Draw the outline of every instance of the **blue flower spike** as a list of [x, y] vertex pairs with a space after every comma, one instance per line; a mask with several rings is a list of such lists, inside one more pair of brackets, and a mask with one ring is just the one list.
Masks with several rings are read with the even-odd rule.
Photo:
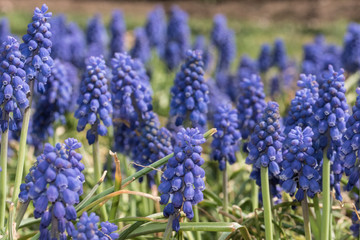
[[177, 233], [180, 229], [179, 221], [181, 209], [185, 213], [187, 218], [190, 220], [194, 217], [193, 206], [197, 204], [203, 200], [203, 194], [202, 192], [205, 188], [204, 178], [205, 172], [202, 167], [204, 160], [201, 156], [202, 148], [200, 145], [206, 141], [205, 139], [198, 129], [190, 128], [184, 129], [183, 127], [177, 135], [177, 143], [174, 148], [174, 156], [170, 158], [162, 175], [161, 182], [158, 189], [161, 194], [160, 204], [165, 205], [163, 213], [166, 218], [173, 214], [174, 218], [172, 223], [173, 229]]

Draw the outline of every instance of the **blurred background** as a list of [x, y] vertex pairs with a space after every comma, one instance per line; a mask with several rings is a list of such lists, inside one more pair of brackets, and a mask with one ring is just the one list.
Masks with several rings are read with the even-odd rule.
[[176, 1], [118, 1], [64, 0], [60, 1], [56, 0], [41, 1], [35, 0], [0, 0], [0, 16], [8, 15], [12, 32], [16, 34], [22, 33], [35, 6], [40, 6], [45, 2], [54, 14], [67, 13], [68, 20], [77, 22], [82, 28], [86, 27], [88, 18], [96, 13], [100, 13], [105, 23], [109, 22], [112, 10], [119, 9], [123, 11], [126, 21], [127, 29], [131, 30], [140, 25], [144, 25], [148, 12], [152, 10], [156, 4], [162, 4], [168, 13], [172, 5], [177, 4], [190, 15], [189, 22], [193, 36], [200, 34], [208, 34], [211, 29], [213, 16], [218, 13], [224, 14], [228, 19], [229, 25], [236, 33], [238, 56], [245, 53], [255, 58], [259, 53], [261, 44], [268, 42], [273, 42], [275, 38], [282, 38], [286, 44], [289, 55], [298, 60], [301, 60], [302, 44], [312, 41], [314, 35], [323, 34], [330, 43], [342, 44], [343, 38], [347, 24], [351, 21], [356, 21], [360, 19], [359, 11], [360, 7], [360, 1], [354, 0], [344, 0], [340, 1], [330, 0], [310, 0], [306, 1], [286, 0], [282, 1], [258, 0], [240, 0], [236, 1], [220, 0]]

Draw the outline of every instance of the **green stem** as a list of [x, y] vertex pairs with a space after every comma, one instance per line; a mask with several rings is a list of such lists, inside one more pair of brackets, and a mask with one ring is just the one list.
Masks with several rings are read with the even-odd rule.
[[175, 215], [173, 214], [169, 216], [165, 231], [164, 230], [163, 240], [170, 240], [172, 235], [172, 223], [175, 218]]
[[[116, 153], [111, 153], [112, 156], [113, 154], [115, 165], [116, 165], [115, 178], [115, 182], [114, 191], [119, 191], [121, 188], [122, 175], [121, 174], [120, 162], [118, 158], [117, 157]], [[112, 201], [112, 204], [109, 217], [111, 220], [116, 218], [116, 214], [118, 209], [120, 198], [120, 196], [116, 196]]]
[[308, 205], [307, 196], [305, 195], [303, 200], [302, 201], [302, 210], [304, 223], [305, 239], [307, 240], [311, 240], [311, 229], [309, 217], [309, 209]]
[[[98, 134], [96, 134], [95, 141], [93, 144], [93, 155], [94, 171], [94, 175], [95, 181], [97, 181], [101, 178], [101, 174], [102, 166], [100, 156], [99, 145]], [[105, 205], [103, 205], [100, 210], [101, 212], [103, 222], [108, 220], [108, 218], [106, 210]], [[102, 191], [103, 193], [103, 186], [104, 185], [100, 184], [97, 190], [97, 191], [99, 195]]]
[[34, 81], [30, 81], [30, 92], [29, 103], [29, 107], [25, 109], [23, 117], [22, 127], [21, 130], [19, 146], [19, 157], [17, 163], [17, 167], [16, 171], [14, 188], [12, 198], [12, 202], [16, 205], [17, 200], [20, 189], [21, 181], [22, 183], [23, 173], [24, 169], [25, 157], [28, 152], [27, 151], [26, 143], [29, 125], [31, 113], [31, 108], [33, 99], [34, 85]]
[[323, 172], [322, 176], [323, 184], [323, 210], [321, 224], [321, 240], [329, 240], [330, 224], [330, 212], [331, 208], [330, 197], [330, 162], [327, 158], [325, 152], [323, 160]]
[[228, 179], [227, 166], [227, 162], [225, 162], [225, 166], [223, 172], [223, 192], [224, 196], [223, 201], [223, 209], [225, 213], [228, 213], [228, 201], [229, 203], [228, 196]]
[[262, 195], [264, 211], [265, 232], [266, 240], [272, 240], [273, 238], [273, 232], [271, 206], [271, 201], [269, 185], [269, 181], [268, 168], [262, 167], [261, 168], [261, 183]]
[[[2, 229], [5, 227], [6, 207], [7, 186], [7, 177], [8, 177], [7, 173], [7, 169], [8, 141], [8, 137], [9, 129], [7, 129], [2, 133], [1, 138], [1, 148], [0, 165], [2, 169], [2, 172], [0, 172], [1, 177], [0, 200], [1, 198], [0, 209], [0, 229]], [[6, 121], [8, 121], [8, 116], [5, 117]]]
[[319, 202], [318, 195], [317, 193], [313, 199], [313, 201], [315, 212], [316, 217], [316, 221], [319, 231], [321, 228], [321, 215]]
[[[196, 204], [194, 207], [194, 222], [197, 222], [198, 224], [199, 220], [199, 212], [198, 207]], [[195, 234], [195, 240], [201, 240], [201, 232], [199, 231], [198, 230]]]
[[254, 211], [258, 208], [258, 204], [259, 192], [258, 186], [256, 184], [255, 180], [251, 180], [251, 199], [253, 210]]

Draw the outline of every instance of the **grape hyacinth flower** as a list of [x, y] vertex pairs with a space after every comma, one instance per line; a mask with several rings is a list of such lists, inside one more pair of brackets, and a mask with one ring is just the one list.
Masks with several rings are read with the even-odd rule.
[[165, 12], [162, 6], [158, 5], [148, 14], [147, 21], [145, 26], [145, 30], [147, 35], [147, 37], [149, 40], [150, 47], [153, 47], [157, 49], [159, 55], [161, 56], [163, 55], [165, 40], [166, 42], [166, 19]]
[[139, 76], [136, 68], [138, 67], [136, 62], [126, 53], [116, 53], [111, 62], [112, 68], [112, 73], [113, 77], [111, 83], [111, 88], [114, 110], [113, 118], [118, 122], [122, 121], [127, 123], [132, 130], [136, 129], [139, 125], [139, 121], [145, 118], [145, 115], [152, 110], [152, 98], [150, 90]]
[[[94, 143], [97, 135], [104, 136], [107, 134], [107, 127], [112, 126], [112, 120], [110, 116], [113, 110], [111, 100], [111, 95], [108, 90], [106, 74], [106, 67], [105, 62], [102, 57], [91, 57], [87, 59], [87, 66], [82, 81], [80, 89], [81, 94], [77, 101], [79, 107], [75, 113], [75, 118], [79, 119], [77, 126], [77, 131], [79, 132], [84, 130], [87, 124], [91, 124], [91, 129], [88, 130], [86, 135], [88, 142], [90, 145]], [[100, 124], [102, 120], [104, 125]]]
[[241, 135], [238, 129], [238, 115], [236, 110], [231, 108], [231, 105], [227, 104], [228, 105], [221, 105], [218, 107], [214, 117], [214, 127], [218, 130], [213, 136], [213, 140], [211, 144], [212, 150], [211, 158], [219, 162], [219, 169], [222, 171], [226, 169], [226, 163], [233, 164], [236, 162], [236, 158], [235, 153], [237, 150], [239, 141], [241, 140]]
[[110, 29], [111, 35], [110, 46], [111, 56], [112, 58], [115, 54], [115, 53], [119, 52], [119, 53], [124, 51], [125, 47], [124, 41], [126, 30], [125, 20], [124, 19], [123, 14], [120, 10], [117, 10], [113, 11], [112, 16], [110, 23]]
[[350, 23], [347, 28], [347, 32], [344, 37], [343, 50], [341, 57], [342, 62], [342, 66], [344, 66], [345, 70], [350, 73], [354, 73], [359, 70], [360, 66], [360, 24], [354, 23]]
[[0, 19], [0, 44], [2, 44], [5, 40], [6, 42], [7, 37], [11, 34], [10, 29], [9, 22], [7, 18], [5, 17], [4, 17]]
[[239, 128], [241, 133], [242, 139], [246, 141], [253, 132], [257, 122], [261, 117], [261, 115], [264, 110], [266, 106], [264, 89], [260, 77], [256, 75], [252, 75], [251, 79], [246, 79], [248, 78], [243, 79], [240, 83], [240, 87], [241, 91], [238, 100], [237, 108], [239, 116]]
[[101, 222], [100, 224], [101, 228], [99, 230], [99, 224], [100, 218], [93, 212], [89, 215], [85, 211], [80, 218], [76, 225], [76, 230], [74, 226], [69, 234], [74, 240], [93, 239], [107, 240], [110, 239], [119, 239], [119, 234], [115, 232], [118, 230], [118, 226], [109, 222]]
[[287, 57], [285, 45], [282, 39], [277, 39], [274, 44], [274, 47], [272, 55], [272, 66], [277, 66], [281, 71], [285, 69], [287, 64]]
[[66, 40], [68, 43], [67, 45], [69, 49], [68, 50], [68, 59], [64, 59], [65, 61], [69, 61], [70, 62], [74, 65], [78, 67], [83, 67], [86, 53], [86, 42], [85, 35], [84, 33], [76, 23], [73, 22], [68, 24], [67, 31], [67, 36]]
[[132, 58], [141, 60], [142, 63], [146, 64], [148, 61], [151, 55], [149, 42], [147, 38], [146, 32], [145, 32], [144, 28], [139, 27], [134, 30], [135, 34], [135, 42], [133, 47], [130, 52], [130, 54], [132, 57]]
[[228, 30], [227, 24], [227, 20], [225, 16], [221, 14], [218, 14], [214, 16], [213, 21], [213, 27], [211, 33], [211, 42], [217, 47], [219, 47], [223, 41], [223, 39], [226, 34], [227, 28]]
[[282, 181], [282, 188], [292, 196], [295, 195], [297, 201], [301, 202], [306, 195], [312, 199], [316, 193], [320, 192], [320, 181], [321, 177], [318, 171], [318, 166], [316, 158], [314, 156], [315, 151], [312, 145], [313, 130], [309, 127], [307, 127], [303, 130], [298, 126], [297, 126], [289, 132], [284, 142], [283, 154], [282, 171], [280, 174], [280, 178]]
[[258, 61], [259, 72], [264, 73], [268, 71], [272, 65], [272, 63], [271, 48], [269, 44], [263, 44], [261, 48], [261, 50], [257, 61]]
[[228, 71], [233, 60], [236, 55], [236, 49], [235, 34], [233, 30], [229, 29], [226, 32], [220, 45], [218, 48], [219, 54], [219, 59], [217, 65], [217, 71], [220, 72], [226, 72]]
[[283, 161], [282, 148], [282, 143], [284, 138], [281, 131], [279, 121], [280, 117], [278, 104], [275, 102], [268, 102], [260, 118], [258, 118], [257, 123], [252, 134], [251, 133], [250, 141], [247, 147], [249, 152], [249, 154], [246, 160], [246, 164], [253, 165], [253, 168], [250, 177], [255, 180], [257, 185], [261, 187], [260, 171], [261, 167], [268, 168], [269, 173], [270, 191], [272, 196], [281, 199], [281, 194], [277, 185], [280, 183], [279, 178], [281, 162]]
[[209, 79], [206, 81], [209, 91], [209, 101], [208, 108], [207, 119], [212, 122], [214, 122], [214, 119], [215, 113], [217, 110], [218, 105], [224, 105], [232, 103], [229, 97], [229, 96], [220, 90], [213, 79]]
[[[359, 152], [360, 148], [359, 139], [360, 135], [358, 130], [360, 125], [360, 96], [357, 95], [356, 103], [352, 110], [352, 114], [346, 123], [346, 130], [343, 136], [343, 142], [339, 151], [338, 156], [343, 163], [345, 175], [349, 177], [349, 180], [345, 188], [346, 191], [351, 191], [355, 185], [359, 182], [360, 168]], [[358, 95], [360, 95], [360, 88], [357, 88], [356, 91]]]
[[[160, 128], [160, 123], [158, 118], [156, 114], [151, 111], [144, 120], [139, 129], [141, 129], [140, 136], [138, 137], [139, 141], [135, 149], [133, 154], [135, 162], [134, 166], [138, 172], [140, 170], [145, 166], [147, 166], [166, 156], [172, 152], [172, 146], [171, 141], [172, 137], [170, 132], [165, 128]], [[155, 178], [156, 172], [155, 170], [147, 174], [147, 180], [150, 187], [155, 186]], [[142, 179], [139, 180], [142, 181]]]
[[21, 55], [19, 49], [19, 44], [15, 38], [9, 36], [2, 44], [0, 47], [0, 73], [1, 77], [0, 86], [0, 107], [0, 121], [1, 129], [3, 132], [8, 129], [11, 131], [15, 131], [19, 129], [22, 118], [22, 111], [30, 106], [27, 96], [30, 92], [29, 86], [26, 82], [26, 72], [23, 70], [24, 64], [21, 60]]
[[106, 48], [108, 40], [108, 38], [106, 30], [99, 14], [98, 14], [91, 18], [88, 22], [88, 23], [86, 31], [86, 40], [88, 49], [87, 50], [87, 57], [95, 56], [97, 57], [106, 55]]
[[162, 195], [161, 196], [160, 204], [166, 205], [163, 212], [165, 217], [173, 216], [172, 226], [173, 230], [177, 232], [180, 230], [179, 220], [180, 216], [180, 210], [182, 209], [186, 215], [186, 216], [190, 221], [194, 217], [193, 206], [197, 204], [203, 200], [203, 194], [202, 192], [205, 188], [204, 178], [205, 172], [201, 166], [204, 162], [204, 160], [201, 156], [202, 148], [200, 145], [206, 141], [205, 139], [198, 129], [190, 128], [185, 129], [183, 127], [177, 134], [177, 143], [174, 148], [174, 156], [170, 158], [162, 175], [159, 187], [159, 191]]
[[52, 47], [51, 56], [54, 60], [58, 58], [63, 60], [63, 59], [67, 54], [67, 41], [65, 40], [67, 35], [67, 28], [66, 17], [63, 13], [59, 15], [55, 16], [50, 20], [52, 36], [51, 35]]
[[201, 52], [188, 50], [186, 54], [187, 57], [185, 63], [181, 66], [181, 70], [177, 74], [174, 81], [174, 85], [171, 90], [170, 116], [176, 119], [175, 123], [177, 127], [190, 120], [192, 127], [206, 128], [206, 116], [208, 109], [207, 105], [209, 101], [208, 88], [204, 79], [204, 73]]
[[[39, 142], [43, 142], [54, 135], [54, 124], [58, 121], [63, 124], [66, 124], [65, 113], [70, 111], [70, 109], [72, 102], [72, 95], [73, 89], [71, 83], [74, 79], [70, 79], [68, 69], [65, 64], [56, 59], [54, 62], [54, 66], [52, 69], [52, 73], [50, 77], [46, 86], [46, 93], [39, 98], [35, 105], [35, 111], [33, 117], [33, 122], [31, 132], [32, 138], [37, 138]], [[37, 152], [42, 149], [36, 149], [36, 153]]]
[[345, 94], [346, 90], [344, 84], [345, 79], [342, 70], [336, 73], [330, 64], [328, 71], [324, 72], [323, 77], [318, 80], [319, 86], [319, 96], [314, 106], [314, 117], [309, 122], [314, 132], [315, 144], [319, 144], [321, 149], [328, 147], [327, 156], [330, 160], [332, 164], [332, 168], [331, 172], [335, 175], [332, 178], [331, 186], [334, 187], [337, 199], [341, 201], [340, 182], [343, 172], [343, 163], [336, 157], [335, 157], [343, 143], [342, 139], [346, 129], [346, 123], [349, 116], [349, 107], [346, 101]]
[[281, 92], [280, 85], [280, 77], [277, 75], [273, 76], [270, 80], [270, 95], [272, 99], [276, 98]]
[[298, 80], [298, 86], [303, 88], [296, 92], [295, 97], [291, 102], [289, 112], [287, 117], [285, 121], [285, 126], [284, 133], [287, 134], [297, 125], [303, 129], [309, 125], [309, 121], [314, 114], [313, 107], [318, 97], [319, 86], [314, 75], [310, 75], [306, 76], [305, 74], [300, 74], [300, 80]]
[[168, 23], [164, 57], [167, 65], [170, 70], [175, 68], [180, 65], [181, 61], [186, 58], [186, 52], [189, 47], [190, 35], [190, 30], [188, 24], [188, 16], [186, 12], [182, 10], [177, 6], [172, 6], [170, 14], [170, 19]]
[[24, 42], [20, 46], [20, 50], [22, 55], [21, 58], [24, 63], [24, 68], [26, 72], [27, 81], [30, 86], [30, 82], [36, 81], [37, 87], [38, 92], [43, 93], [45, 92], [45, 85], [47, 81], [51, 74], [51, 69], [53, 65], [53, 59], [50, 57], [52, 44], [51, 39], [52, 34], [50, 30], [51, 28], [50, 23], [48, 22], [52, 15], [51, 11], [47, 13], [48, 8], [45, 4], [40, 8], [42, 9], [36, 8], [32, 19], [33, 22], [28, 25], [27, 33], [22, 38]]
[[[83, 173], [84, 165], [80, 162], [83, 156], [75, 150], [81, 148], [81, 143], [72, 138], [68, 138], [64, 144], [57, 143], [55, 147], [48, 143], [44, 147], [44, 152], [37, 159], [35, 165], [31, 168], [29, 173], [25, 178], [25, 183], [21, 184], [20, 189], [19, 199], [21, 203], [26, 204], [33, 200], [35, 218], [41, 218], [40, 225], [40, 239], [68, 239], [65, 232], [72, 220], [76, 220], [76, 211], [74, 205], [79, 203], [79, 197], [83, 192], [83, 183], [85, 180]], [[51, 230], [48, 229], [51, 223]]]

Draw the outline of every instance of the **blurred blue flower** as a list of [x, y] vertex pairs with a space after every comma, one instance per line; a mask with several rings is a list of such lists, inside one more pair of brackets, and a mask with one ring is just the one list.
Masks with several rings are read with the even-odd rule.
[[100, 14], [96, 14], [95, 16], [88, 21], [88, 24], [86, 30], [87, 53], [87, 57], [96, 56], [96, 57], [103, 56], [107, 56], [107, 51], [106, 47], [108, 42], [108, 38], [107, 34], [106, 29], [101, 19], [101, 15]]
[[113, 57], [116, 53], [120, 53], [124, 51], [125, 49], [125, 43], [126, 26], [123, 14], [120, 10], [116, 10], [112, 12], [112, 17], [110, 21], [110, 29], [111, 35], [110, 46], [111, 56], [109, 57]]
[[226, 167], [226, 163], [233, 164], [236, 162], [236, 158], [235, 153], [238, 149], [238, 144], [241, 139], [241, 135], [238, 126], [238, 114], [236, 109], [232, 109], [231, 105], [219, 105], [215, 114], [214, 119], [214, 127], [218, 130], [213, 136], [213, 140], [211, 144], [212, 149], [211, 158], [219, 162], [219, 169], [223, 171]]
[[272, 65], [272, 59], [271, 50], [271, 46], [268, 44], [263, 44], [261, 48], [261, 50], [257, 62], [258, 60], [258, 64], [259, 70], [262, 74], [263, 73], [268, 71]]
[[[134, 165], [137, 171], [138, 171], [164, 157], [172, 153], [172, 149], [173, 150], [171, 141], [172, 139], [171, 133], [165, 128], [160, 128], [160, 123], [158, 117], [154, 112], [150, 112], [142, 122], [139, 128], [140, 134], [138, 137], [138, 143], [134, 149], [133, 147]], [[151, 187], [155, 185], [155, 178], [156, 172], [155, 170], [147, 174], [148, 185]], [[139, 180], [142, 181], [142, 178]]]
[[257, 121], [259, 121], [264, 110], [266, 106], [264, 89], [263, 84], [260, 77], [256, 75], [252, 75], [250, 79], [246, 78], [240, 82], [240, 95], [237, 102], [237, 108], [239, 116], [238, 115], [239, 123], [239, 127], [243, 141], [247, 141], [248, 137], [252, 134], [256, 125]]
[[349, 72], [349, 73], [353, 73], [359, 70], [360, 66], [360, 24], [354, 23], [350, 23], [348, 26], [347, 31], [344, 37], [343, 48], [342, 55], [341, 53], [342, 66], [344, 66], [345, 70]]
[[[32, 125], [31, 132], [32, 138], [37, 138], [38, 141], [43, 142], [54, 135], [54, 123], [59, 122], [62, 124], [66, 124], [65, 113], [71, 111], [70, 107], [72, 106], [73, 98], [73, 89], [71, 83], [72, 80], [69, 75], [67, 66], [60, 61], [56, 59], [54, 62], [54, 66], [52, 69], [52, 73], [50, 77], [46, 86], [46, 93], [37, 100], [35, 104], [35, 111], [32, 120], [33, 124]], [[37, 145], [35, 148], [37, 153], [42, 149], [37, 149]]]
[[34, 14], [32, 18], [32, 22], [28, 26], [27, 33], [22, 38], [23, 42], [20, 46], [20, 50], [22, 55], [21, 58], [24, 63], [24, 68], [26, 72], [27, 82], [30, 84], [31, 81], [36, 81], [37, 86], [37, 90], [41, 93], [45, 93], [45, 85], [47, 81], [51, 74], [51, 68], [53, 65], [53, 60], [50, 55], [51, 51], [52, 44], [51, 39], [52, 34], [50, 30], [52, 25], [48, 22], [52, 15], [51, 11], [47, 13], [48, 8], [44, 3], [41, 8], [42, 9], [37, 8], [34, 10]]
[[132, 58], [141, 60], [142, 63], [146, 64], [150, 58], [151, 56], [149, 41], [147, 38], [146, 32], [145, 32], [144, 28], [141, 27], [134, 29], [135, 39], [134, 45], [130, 52], [130, 54], [132, 57]]
[[11, 34], [10, 29], [9, 22], [7, 18], [6, 17], [2, 17], [0, 20], [0, 44], [2, 44], [5, 40], [6, 42], [7, 37]]
[[164, 216], [168, 217], [173, 214], [175, 217], [172, 224], [174, 230], [178, 232], [180, 229], [179, 222], [181, 208], [186, 215], [186, 216], [190, 221], [194, 217], [193, 206], [197, 204], [203, 200], [203, 194], [202, 192], [205, 188], [204, 178], [205, 172], [201, 166], [204, 162], [204, 160], [201, 156], [202, 148], [200, 145], [206, 141], [205, 139], [198, 129], [190, 128], [185, 129], [183, 127], [177, 134], [177, 142], [174, 148], [174, 156], [170, 158], [166, 166], [166, 170], [162, 173], [161, 182], [159, 186], [159, 191], [162, 195], [161, 196], [160, 204], [166, 205], [163, 211]]
[[166, 19], [165, 12], [162, 6], [158, 5], [148, 14], [146, 23], [145, 28], [146, 33], [149, 40], [150, 46], [156, 48], [158, 52], [159, 56], [163, 56], [164, 49], [164, 45], [166, 41]]
[[[87, 140], [90, 145], [94, 143], [97, 135], [104, 136], [107, 134], [107, 127], [112, 126], [112, 120], [110, 116], [112, 113], [113, 109], [111, 101], [111, 94], [108, 89], [106, 74], [106, 67], [105, 62], [102, 57], [91, 57], [87, 59], [87, 66], [81, 83], [80, 92], [81, 93], [77, 101], [79, 106], [75, 113], [75, 118], [78, 118], [77, 131], [79, 132], [84, 130], [87, 124], [91, 124], [91, 128], [87, 132]], [[102, 120], [104, 125], [100, 124]]]
[[272, 64], [270, 65], [278, 67], [281, 71], [285, 69], [286, 68], [287, 60], [287, 55], [285, 45], [282, 39], [276, 39], [274, 43], [274, 46], [272, 54]]
[[188, 50], [190, 42], [190, 29], [188, 25], [188, 16], [186, 12], [182, 10], [177, 6], [173, 6], [171, 9], [169, 23], [168, 21], [165, 49], [164, 57], [167, 65], [170, 70], [171, 70], [179, 66], [182, 60], [186, 58], [186, 51]]

